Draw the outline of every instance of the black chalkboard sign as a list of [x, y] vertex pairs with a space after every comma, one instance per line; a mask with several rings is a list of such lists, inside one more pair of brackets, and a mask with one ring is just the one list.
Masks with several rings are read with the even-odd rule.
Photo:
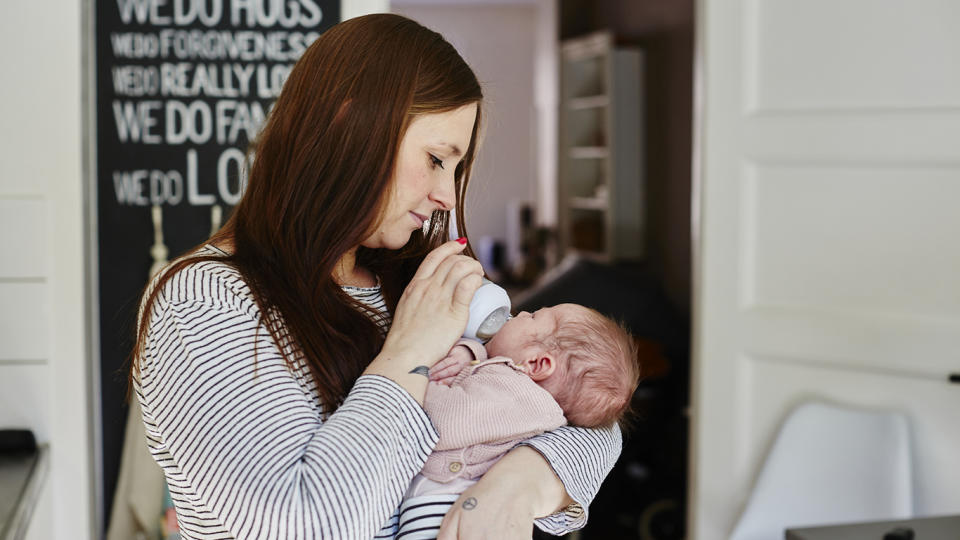
[[159, 244], [152, 215], [162, 216], [162, 239], [171, 259], [206, 238], [219, 211], [224, 220], [244, 189], [243, 163], [247, 144], [255, 135], [294, 62], [319, 34], [340, 20], [340, 0], [103, 0], [96, 2], [97, 116], [97, 181], [102, 447], [104, 514], [109, 514], [116, 484], [125, 425], [126, 359], [132, 344], [138, 297], [145, 284], [154, 261], [150, 249]]

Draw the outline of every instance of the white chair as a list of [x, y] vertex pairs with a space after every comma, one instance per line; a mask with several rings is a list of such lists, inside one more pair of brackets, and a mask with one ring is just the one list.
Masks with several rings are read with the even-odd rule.
[[913, 515], [912, 463], [907, 420], [902, 414], [858, 410], [820, 403], [806, 403], [796, 408], [786, 420], [764, 464], [745, 509], [732, 535], [731, 540], [772, 540], [785, 538], [785, 528], [865, 521], [908, 518]]

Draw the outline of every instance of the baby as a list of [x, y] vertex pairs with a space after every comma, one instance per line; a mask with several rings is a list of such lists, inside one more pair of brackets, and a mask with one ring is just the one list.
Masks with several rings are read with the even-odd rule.
[[639, 379], [640, 370], [634, 340], [621, 326], [593, 310], [576, 304], [562, 304], [530, 313], [522, 312], [505, 324], [485, 346], [466, 338], [457, 343], [446, 357], [432, 368], [424, 406], [439, 434], [439, 442], [420, 473], [412, 481], [401, 508], [400, 533], [417, 532], [409, 538], [434, 538], [436, 531], [428, 532], [428, 520], [438, 527], [444, 513], [437, 508], [437, 504], [450, 504], [507, 452], [523, 440], [566, 424], [584, 427], [599, 427], [620, 420], [627, 409]]

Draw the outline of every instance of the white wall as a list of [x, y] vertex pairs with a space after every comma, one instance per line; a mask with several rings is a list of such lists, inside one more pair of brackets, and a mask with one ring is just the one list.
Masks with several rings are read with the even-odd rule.
[[471, 240], [476, 243], [483, 235], [503, 241], [507, 239], [507, 201], [516, 200], [534, 202], [537, 198], [537, 154], [534, 88], [537, 5], [531, 2], [459, 2], [447, 4], [420, 0], [394, 0], [391, 4], [391, 11], [407, 16], [440, 33], [458, 50], [477, 75], [485, 94], [485, 117], [486, 131], [469, 189], [465, 217]]
[[341, 20], [344, 20], [363, 15], [373, 13], [382, 13], [389, 12], [389, 0], [341, 0]]
[[5, 83], [0, 91], [0, 211], [0, 380], [0, 427], [32, 428], [40, 441], [51, 444], [51, 471], [29, 534], [33, 538], [90, 538], [93, 532], [89, 396], [89, 362], [84, 325], [88, 315], [85, 295], [82, 136], [82, 2], [75, 1], [6, 0], [0, 22], [0, 69]]

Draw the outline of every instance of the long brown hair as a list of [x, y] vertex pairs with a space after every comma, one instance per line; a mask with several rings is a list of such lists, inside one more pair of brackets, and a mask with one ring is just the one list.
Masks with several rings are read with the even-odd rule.
[[[314, 376], [324, 409], [330, 411], [342, 402], [358, 377], [383, 346], [383, 335], [361, 306], [344, 293], [332, 277], [337, 261], [375, 229], [393, 185], [391, 181], [401, 140], [413, 116], [448, 111], [474, 103], [479, 106], [470, 145], [455, 173], [457, 230], [464, 236], [463, 202], [476, 150], [482, 93], [476, 77], [454, 48], [440, 35], [407, 18], [387, 13], [348, 19], [325, 32], [306, 51], [293, 68], [257, 140], [251, 146], [252, 161], [246, 192], [227, 223], [209, 242], [232, 242], [233, 253], [223, 257], [197, 255], [179, 260], [167, 267], [156, 285], [146, 291], [130, 368], [130, 382], [139, 375], [139, 356], [144, 350], [152, 305], [166, 280], [187, 265], [216, 258], [237, 268], [249, 286], [260, 309], [261, 320], [282, 352], [287, 333]], [[357, 264], [379, 275], [388, 307], [393, 310], [405, 286], [427, 252], [449, 238], [449, 213], [436, 211], [426, 233], [415, 232], [402, 250], [358, 248]]]

